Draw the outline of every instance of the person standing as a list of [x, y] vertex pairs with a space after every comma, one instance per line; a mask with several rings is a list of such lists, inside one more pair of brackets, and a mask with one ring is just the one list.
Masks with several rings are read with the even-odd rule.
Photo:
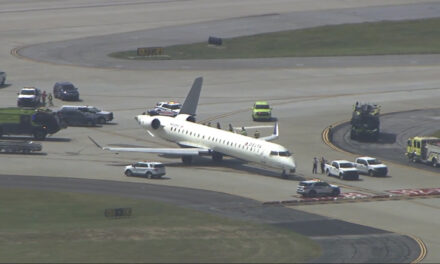
[[46, 97], [47, 95], [45, 89], [42, 93], [42, 103], [44, 107], [46, 104]]
[[324, 174], [325, 166], [326, 161], [324, 157], [322, 157], [320, 161], [321, 174]]
[[313, 162], [313, 167], [312, 172], [313, 174], [317, 174], [317, 171], [318, 161], [317, 157], [314, 157]]
[[244, 126], [242, 126], [241, 133], [242, 135], [247, 136], [247, 132]]
[[51, 93], [50, 92], [48, 96], [49, 106], [53, 106], [53, 100], [52, 102], [53, 98]]

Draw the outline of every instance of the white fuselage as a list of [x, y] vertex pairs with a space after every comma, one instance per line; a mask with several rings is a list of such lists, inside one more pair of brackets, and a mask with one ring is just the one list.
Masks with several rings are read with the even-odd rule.
[[[187, 115], [179, 115], [175, 117], [140, 115], [135, 118], [139, 123], [154, 135], [169, 141], [179, 144], [179, 146], [206, 149], [226, 155], [247, 161], [259, 163], [270, 167], [279, 168], [287, 172], [295, 172], [296, 166], [293, 158], [288, 150], [281, 145], [223, 130], [199, 124], [192, 122], [186, 121]], [[153, 128], [151, 124], [154, 119], [160, 120], [160, 127]]]

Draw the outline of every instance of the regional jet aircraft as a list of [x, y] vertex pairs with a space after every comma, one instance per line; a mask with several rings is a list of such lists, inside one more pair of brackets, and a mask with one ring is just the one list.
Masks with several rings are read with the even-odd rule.
[[155, 153], [163, 156], [172, 157], [180, 157], [184, 164], [191, 164], [193, 156], [212, 156], [213, 161], [221, 161], [224, 155], [230, 156], [243, 160], [257, 163], [282, 170], [284, 177], [288, 172], [295, 173], [296, 166], [293, 158], [290, 152], [283, 146], [268, 141], [278, 138], [278, 123], [275, 124], [273, 134], [266, 137], [255, 138], [216, 128], [196, 123], [195, 122], [195, 116], [201, 89], [203, 79], [200, 77], [195, 80], [190, 91], [183, 104], [179, 114], [175, 117], [165, 116], [152, 116], [144, 114], [136, 116], [135, 119], [151, 136], [161, 138], [171, 142], [178, 144], [181, 148], [145, 148], [105, 147], [102, 149], [118, 152], [134, 152]]

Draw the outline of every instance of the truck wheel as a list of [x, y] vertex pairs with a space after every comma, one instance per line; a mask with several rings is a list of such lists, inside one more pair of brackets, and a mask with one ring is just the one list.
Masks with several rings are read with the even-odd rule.
[[331, 195], [335, 197], [338, 196], [339, 196], [340, 192], [339, 190], [335, 189], [333, 190]]
[[432, 161], [432, 165], [434, 168], [438, 167], [438, 162], [436, 158], [433, 158]]
[[315, 192], [317, 191], [311, 190], [308, 195], [310, 197], [316, 197], [317, 193]]
[[182, 161], [184, 165], [191, 165], [192, 161], [192, 156], [182, 156]]
[[101, 117], [98, 119], [98, 123], [101, 124], [105, 124], [106, 123], [106, 119], [103, 117]]
[[339, 179], [343, 180], [344, 178], [343, 174], [341, 172], [339, 175]]
[[149, 178], [152, 179], [153, 177], [152, 173], [149, 171], [147, 172], [146, 172], [145, 176], [147, 177], [145, 178]]
[[374, 174], [373, 170], [369, 170], [368, 173], [369, 176], [374, 176]]
[[131, 176], [134, 174], [130, 171], [132, 170], [126, 170], [125, 173], [126, 176]]
[[327, 168], [326, 173], [326, 175], [328, 176], [332, 176], [330, 174], [330, 172]]
[[33, 134], [34, 138], [37, 140], [43, 140], [45, 139], [47, 134], [45, 130], [41, 129], [38, 129], [34, 131]]

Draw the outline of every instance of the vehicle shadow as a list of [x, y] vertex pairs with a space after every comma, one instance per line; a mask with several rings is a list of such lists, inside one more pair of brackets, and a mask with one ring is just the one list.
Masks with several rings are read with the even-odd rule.
[[47, 153], [45, 152], [31, 152], [27, 153], [19, 152], [0, 152], [0, 155], [10, 154], [14, 155], [18, 155], [35, 156], [47, 156]]
[[48, 137], [44, 140], [36, 140], [32, 137], [18, 136], [8, 136], [2, 135], [0, 139], [3, 140], [10, 140], [28, 141], [32, 141], [45, 142], [43, 141], [52, 142], [69, 142], [72, 140], [69, 138], [62, 138], [52, 137]]
[[6, 88], [12, 86], [12, 84], [5, 83], [4, 85], [0, 85], [0, 89]]

